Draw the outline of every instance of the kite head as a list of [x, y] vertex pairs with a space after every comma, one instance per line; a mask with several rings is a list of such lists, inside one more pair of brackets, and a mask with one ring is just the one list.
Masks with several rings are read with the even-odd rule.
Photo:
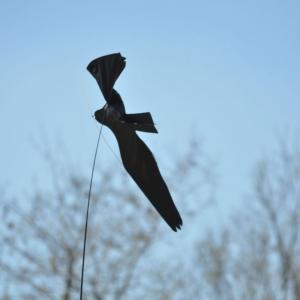
[[105, 104], [101, 109], [96, 111], [94, 115], [96, 120], [100, 123], [106, 125], [106, 123], [111, 122], [117, 121], [121, 119], [122, 119], [122, 114], [120, 111], [119, 105], [111, 105]]

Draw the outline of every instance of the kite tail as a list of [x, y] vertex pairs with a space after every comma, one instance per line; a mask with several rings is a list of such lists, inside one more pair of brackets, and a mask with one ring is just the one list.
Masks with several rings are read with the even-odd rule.
[[148, 112], [145, 113], [127, 114], [123, 117], [123, 118], [127, 124], [129, 126], [135, 130], [140, 131], [152, 133], [158, 133], [157, 129], [155, 127], [151, 114]]

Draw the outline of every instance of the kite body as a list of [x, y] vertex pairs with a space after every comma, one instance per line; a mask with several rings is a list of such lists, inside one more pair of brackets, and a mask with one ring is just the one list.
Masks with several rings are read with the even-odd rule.
[[149, 112], [133, 114], [126, 114], [125, 107], [120, 95], [113, 87], [118, 77], [125, 67], [125, 59], [120, 53], [116, 53], [98, 58], [92, 61], [87, 68], [97, 82], [107, 103], [103, 108], [95, 112], [95, 117], [98, 122], [110, 128], [114, 134], [118, 143], [123, 164], [129, 174], [169, 226], [176, 232], [182, 225], [182, 220], [169, 192], [168, 188], [161, 175], [153, 154], [136, 133], [138, 131], [157, 133], [153, 120]]

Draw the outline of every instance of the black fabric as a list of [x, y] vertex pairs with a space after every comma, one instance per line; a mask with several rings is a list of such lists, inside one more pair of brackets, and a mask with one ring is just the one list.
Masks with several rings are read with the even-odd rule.
[[128, 127], [134, 130], [152, 133], [158, 133], [157, 129], [155, 128], [153, 120], [151, 115], [148, 111], [147, 113], [127, 114], [124, 115], [122, 119]]

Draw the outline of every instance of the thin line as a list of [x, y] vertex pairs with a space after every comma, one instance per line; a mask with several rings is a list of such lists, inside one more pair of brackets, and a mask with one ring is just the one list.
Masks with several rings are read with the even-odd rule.
[[84, 273], [85, 259], [86, 245], [87, 233], [88, 225], [89, 211], [91, 194], [93, 178], [96, 160], [98, 149], [99, 144], [103, 126], [103, 124], [101, 124], [101, 125], [97, 142], [94, 158], [93, 163], [92, 171], [90, 181], [89, 191], [88, 196], [88, 200], [86, 214], [86, 218], [84, 236], [83, 250], [82, 263], [81, 277], [80, 296], [80, 300], [84, 299], [83, 298], [83, 291]]
[[121, 159], [119, 157], [114, 151], [106, 139], [103, 133], [102, 138], [104, 142], [115, 158], [118, 162], [119, 163], [123, 166]]

